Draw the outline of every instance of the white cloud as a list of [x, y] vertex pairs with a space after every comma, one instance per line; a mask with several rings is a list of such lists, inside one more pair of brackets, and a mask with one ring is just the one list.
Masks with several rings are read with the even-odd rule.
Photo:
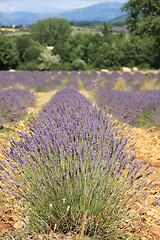
[[0, 12], [5, 12], [7, 7], [6, 3], [1, 3], [0, 1]]

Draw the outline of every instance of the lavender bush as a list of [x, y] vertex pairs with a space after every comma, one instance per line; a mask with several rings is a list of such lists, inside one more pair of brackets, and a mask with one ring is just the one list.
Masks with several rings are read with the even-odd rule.
[[99, 92], [101, 88], [99, 84], [95, 83], [91, 80], [91, 75], [86, 72], [87, 71], [82, 71], [79, 76], [83, 84], [85, 90], [90, 91], [93, 95], [94, 97], [97, 93], [98, 92]]
[[96, 98], [96, 101], [99, 107], [100, 107], [118, 119], [126, 122], [132, 125], [142, 126], [150, 124], [154, 124], [152, 115], [158, 111], [156, 110], [160, 108], [160, 97], [159, 90], [141, 91], [143, 92], [137, 93], [124, 91], [110, 90], [104, 90], [100, 92], [99, 93]]
[[0, 123], [1, 125], [6, 122], [15, 122], [15, 121], [23, 119], [23, 118], [27, 113], [27, 108], [29, 107], [33, 107], [35, 104], [35, 95], [27, 90], [18, 89], [14, 88], [10, 88], [12, 89], [2, 90], [0, 92]]
[[99, 76], [99, 74], [94, 70], [90, 71], [90, 72], [92, 79], [96, 80]]
[[92, 103], [79, 93], [72, 89], [65, 88], [55, 94], [49, 102], [44, 106], [35, 119], [29, 120], [29, 126], [30, 130], [29, 134], [23, 132], [19, 133], [21, 140], [16, 142], [12, 139], [10, 149], [5, 148], [3, 151], [7, 161], [0, 161], [1, 177], [9, 185], [9, 189], [2, 190], [20, 197], [26, 201], [27, 208], [26, 209], [30, 224], [38, 230], [53, 229], [66, 233], [70, 231], [79, 235], [83, 239], [84, 234], [98, 239], [117, 239], [117, 237], [123, 238], [123, 233], [127, 233], [125, 226], [125, 220], [130, 218], [129, 210], [134, 202], [143, 201], [147, 196], [154, 185], [154, 181], [148, 182], [146, 177], [152, 173], [154, 169], [149, 170], [150, 164], [144, 169], [142, 163], [136, 160], [131, 147], [128, 151], [128, 143], [130, 136], [125, 134], [119, 128], [117, 123], [111, 123], [102, 110], [98, 110]]

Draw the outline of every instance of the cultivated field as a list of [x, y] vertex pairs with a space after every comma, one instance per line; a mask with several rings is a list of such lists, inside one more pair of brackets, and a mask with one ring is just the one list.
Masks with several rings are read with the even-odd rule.
[[0, 235], [2, 239], [133, 239], [139, 239], [156, 240], [160, 239], [160, 152], [160, 71], [138, 72], [132, 73], [84, 71], [80, 72], [75, 71], [69, 72], [65, 71], [57, 72], [40, 71], [10, 72], [0, 71], [0, 146], [3, 150], [0, 154], [0, 185], [1, 189], [0, 208]]

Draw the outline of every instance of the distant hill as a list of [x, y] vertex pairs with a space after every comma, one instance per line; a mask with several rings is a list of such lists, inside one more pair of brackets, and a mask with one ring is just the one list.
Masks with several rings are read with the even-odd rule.
[[120, 9], [123, 5], [122, 3], [116, 2], [110, 2], [108, 3], [100, 3], [93, 5], [89, 6], [89, 7], [72, 10], [65, 12], [59, 14], [58, 16], [66, 19], [70, 21], [108, 21], [115, 18], [123, 15], [121, 9]]
[[9, 14], [0, 12], [0, 24], [7, 25], [21, 25], [19, 24], [25, 25], [29, 25], [34, 24], [39, 20], [46, 19], [50, 17], [54, 17], [58, 16], [54, 13], [39, 13], [23, 12], [19, 12], [7, 13]]
[[11, 24], [23, 24], [28, 25], [36, 23], [38, 19], [42, 20], [51, 17], [55, 17], [64, 18], [70, 21], [98, 21], [102, 22], [105, 21], [109, 21], [118, 17], [124, 16], [126, 14], [122, 13], [122, 12], [120, 8], [124, 5], [123, 4], [118, 2], [111, 2], [107, 3], [100, 3], [92, 5], [88, 7], [82, 8], [77, 9], [59, 13], [40, 13], [22, 12], [4, 13], [0, 12], [0, 24], [10, 25]]
[[126, 25], [127, 17], [128, 19], [128, 14], [126, 14], [124, 15], [111, 20], [110, 22], [114, 25], [117, 26], [122, 26]]

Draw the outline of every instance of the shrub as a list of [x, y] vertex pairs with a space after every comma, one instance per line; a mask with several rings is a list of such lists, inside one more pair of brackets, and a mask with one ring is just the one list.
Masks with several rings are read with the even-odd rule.
[[72, 64], [72, 69], [75, 70], [85, 70], [86, 68], [86, 64], [84, 60], [81, 59], [77, 59], [73, 61]]
[[44, 50], [40, 55], [39, 60], [41, 63], [39, 65], [39, 69], [42, 70], [58, 70], [60, 66], [61, 62], [60, 64], [60, 56], [58, 55], [52, 55], [51, 51], [47, 50]]
[[[139, 202], [146, 198], [149, 193], [150, 189], [154, 186], [153, 181], [147, 184], [147, 176], [153, 172], [153, 169], [148, 171], [150, 164], [144, 169], [142, 163], [137, 161], [131, 149], [128, 151], [127, 143], [130, 137], [123, 134], [123, 131], [118, 130], [117, 122], [112, 124], [102, 111], [92, 106], [92, 103], [79, 93], [71, 89], [66, 88], [55, 94], [39, 113], [36, 119], [29, 120], [30, 134], [20, 133], [21, 141], [17, 142], [11, 139], [11, 150], [5, 149], [3, 152], [6, 157], [7, 163], [3, 160], [0, 165], [2, 178], [9, 184], [10, 188], [8, 191], [25, 199], [28, 206], [26, 209], [31, 226], [37, 230], [54, 229], [56, 224], [57, 230], [65, 233], [71, 231], [78, 234], [91, 236], [97, 239], [115, 239], [118, 237], [123, 237], [123, 232], [127, 230], [123, 228], [125, 219], [129, 217], [128, 213], [131, 206], [135, 201]], [[146, 191], [142, 193], [145, 186]]]
[[30, 70], [31, 71], [38, 70], [38, 65], [37, 61], [33, 60], [29, 62], [21, 63], [22, 64], [18, 65], [17, 70], [24, 70], [22, 71]]

